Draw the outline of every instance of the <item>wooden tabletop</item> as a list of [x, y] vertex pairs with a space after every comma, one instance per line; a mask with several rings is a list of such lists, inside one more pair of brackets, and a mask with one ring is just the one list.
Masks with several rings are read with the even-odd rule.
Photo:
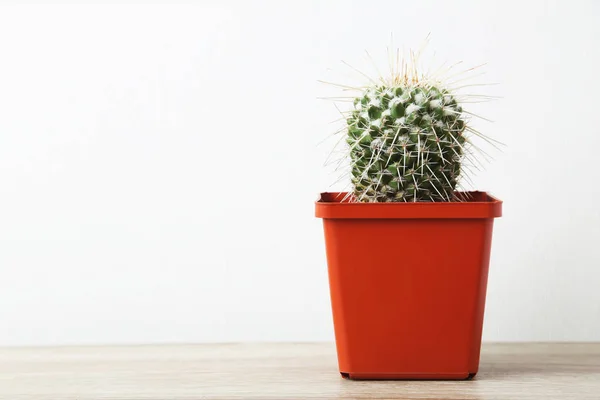
[[200, 399], [434, 399], [600, 399], [600, 343], [590, 344], [483, 344], [480, 372], [473, 381], [378, 381], [376, 382], [342, 380], [337, 370], [334, 345], [330, 343], [304, 344], [239, 344], [34, 348], [0, 348], [0, 399], [44, 399], [61, 400], [113, 399], [126, 400], [159, 399], [163, 400]]

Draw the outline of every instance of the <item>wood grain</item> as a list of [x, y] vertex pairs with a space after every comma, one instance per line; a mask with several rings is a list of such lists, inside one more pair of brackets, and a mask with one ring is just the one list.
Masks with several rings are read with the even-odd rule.
[[600, 399], [600, 343], [590, 344], [483, 344], [480, 374], [472, 381], [439, 382], [425, 381], [383, 381], [375, 382], [343, 380], [338, 374], [333, 344], [242, 344], [102, 347], [24, 348], [0, 349], [0, 399], [26, 399], [78, 400], [99, 399], [139, 400], [156, 399], [167, 400], [190, 399], [481, 399]]

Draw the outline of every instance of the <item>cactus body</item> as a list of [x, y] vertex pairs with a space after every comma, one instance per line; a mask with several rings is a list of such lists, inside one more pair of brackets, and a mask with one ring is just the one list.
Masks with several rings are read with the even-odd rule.
[[347, 143], [350, 147], [352, 181], [355, 198], [362, 202], [451, 201], [461, 168], [466, 121], [462, 118], [462, 109], [453, 96], [446, 90], [433, 86], [416, 83], [393, 86], [370, 87], [354, 100], [354, 109], [347, 120]]

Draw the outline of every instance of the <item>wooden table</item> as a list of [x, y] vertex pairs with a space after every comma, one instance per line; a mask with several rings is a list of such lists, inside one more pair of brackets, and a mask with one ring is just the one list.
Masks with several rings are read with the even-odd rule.
[[166, 400], [189, 399], [364, 399], [368, 398], [389, 399], [600, 399], [600, 344], [483, 344], [480, 373], [471, 381], [383, 381], [375, 382], [343, 380], [337, 370], [334, 345], [330, 343], [304, 344], [241, 344], [33, 348], [0, 348], [0, 399], [26, 399], [78, 400], [97, 399], [157, 399]]

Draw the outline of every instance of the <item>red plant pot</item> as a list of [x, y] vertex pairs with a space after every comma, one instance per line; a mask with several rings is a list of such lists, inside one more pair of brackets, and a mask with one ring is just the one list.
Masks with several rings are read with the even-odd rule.
[[322, 193], [316, 204], [316, 216], [323, 218], [331, 298], [339, 368], [342, 376], [353, 379], [471, 379], [478, 371], [493, 223], [494, 218], [501, 216], [502, 202], [483, 192], [461, 193], [466, 202], [411, 203], [359, 203], [342, 201], [346, 193]]

